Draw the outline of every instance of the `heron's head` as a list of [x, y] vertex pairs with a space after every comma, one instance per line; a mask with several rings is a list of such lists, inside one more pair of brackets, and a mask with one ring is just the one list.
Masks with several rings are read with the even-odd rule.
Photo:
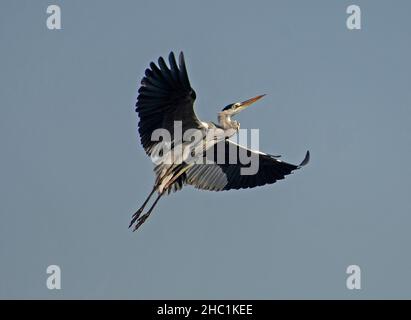
[[266, 95], [264, 93], [263, 95], [259, 95], [255, 97], [242, 102], [233, 103], [228, 105], [224, 108], [223, 107], [222, 113], [224, 113], [230, 115], [234, 115], [245, 109]]

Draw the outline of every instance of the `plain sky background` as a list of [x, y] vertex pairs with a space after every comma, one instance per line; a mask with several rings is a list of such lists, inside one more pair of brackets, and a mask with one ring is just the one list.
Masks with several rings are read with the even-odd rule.
[[[301, 1], [91, 1], [2, 1], [0, 8], [0, 298], [92, 298], [173, 299], [376, 298], [411, 298], [411, 165], [411, 36], [411, 1]], [[151, 217], [136, 234], [127, 229], [131, 215], [143, 202], [153, 183], [152, 165], [139, 143], [134, 107], [139, 83], [149, 62], [171, 51], [184, 51], [191, 84], [197, 93], [196, 112], [205, 121], [216, 120], [216, 114], [225, 105], [263, 93], [269, 94], [253, 108], [242, 113], [238, 118], [243, 128], [260, 128], [260, 150], [281, 155], [289, 162], [298, 163], [308, 148], [313, 158], [308, 166], [276, 184], [249, 190], [216, 193], [196, 190], [191, 187], [162, 199]], [[346, 27], [346, 7], [354, 3], [362, 8], [362, 31], [349, 31]], [[46, 28], [46, 7], [51, 4], [61, 5], [63, 30], [51, 31]], [[362, 272], [362, 290], [352, 292], [346, 288], [346, 267], [352, 264], [360, 265]], [[62, 272], [62, 291], [46, 289], [46, 267], [51, 264], [60, 265]]]

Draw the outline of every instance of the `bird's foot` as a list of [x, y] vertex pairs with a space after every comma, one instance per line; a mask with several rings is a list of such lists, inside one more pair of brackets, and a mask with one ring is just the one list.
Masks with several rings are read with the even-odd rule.
[[133, 229], [133, 232], [137, 230], [146, 220], [149, 216], [151, 212], [149, 212], [145, 213], [143, 216], [139, 217], [136, 221], [136, 224]]
[[143, 211], [144, 207], [142, 207], [134, 213], [132, 217], [132, 219], [129, 225], [129, 228], [135, 223], [137, 219], [139, 219], [140, 216]]

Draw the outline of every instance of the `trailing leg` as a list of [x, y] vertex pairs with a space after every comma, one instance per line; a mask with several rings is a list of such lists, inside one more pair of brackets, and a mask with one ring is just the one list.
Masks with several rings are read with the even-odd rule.
[[156, 199], [153, 204], [148, 211], [148, 212], [143, 215], [137, 219], [135, 227], [134, 227], [133, 231], [136, 231], [147, 219], [150, 215], [157, 203], [162, 196], [166, 190], [165, 190], [161, 193], [160, 193]]
[[132, 219], [129, 225], [129, 228], [133, 225], [135, 221], [139, 218], [142, 212], [150, 199], [156, 190], [156, 187], [154, 186], [151, 192], [147, 198], [144, 202], [142, 206], [133, 214]]

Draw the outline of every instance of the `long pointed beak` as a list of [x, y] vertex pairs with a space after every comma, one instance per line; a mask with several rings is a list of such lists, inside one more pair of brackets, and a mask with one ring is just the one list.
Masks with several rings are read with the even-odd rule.
[[262, 94], [264, 95], [259, 95], [250, 99], [247, 100], [239, 103], [239, 106], [238, 111], [242, 110], [246, 108], [257, 101], [264, 97], [267, 94]]

